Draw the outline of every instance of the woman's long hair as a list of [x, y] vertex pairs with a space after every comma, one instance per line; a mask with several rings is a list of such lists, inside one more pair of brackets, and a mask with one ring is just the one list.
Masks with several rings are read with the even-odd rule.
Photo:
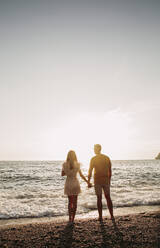
[[68, 161], [66, 162], [70, 165], [70, 169], [73, 169], [75, 161], [76, 162], [77, 162], [77, 158], [76, 153], [72, 150], [68, 152], [66, 161]]

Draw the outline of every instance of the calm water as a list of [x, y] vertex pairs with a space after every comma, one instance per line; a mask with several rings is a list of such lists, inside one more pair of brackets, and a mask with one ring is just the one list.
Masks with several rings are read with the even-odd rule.
[[[65, 177], [61, 177], [61, 168], [63, 162], [59, 161], [4, 161], [6, 162], [0, 161], [0, 219], [4, 219], [26, 217], [58, 216], [67, 215], [67, 199], [63, 192]], [[112, 161], [112, 177], [111, 194], [114, 207], [128, 207], [146, 205], [160, 205], [160, 160], [139, 160], [135, 161], [129, 160], [124, 161]], [[79, 197], [78, 207], [77, 212], [80, 214], [89, 212], [96, 209], [96, 198], [94, 192], [94, 188], [88, 189], [86, 183], [80, 179], [82, 191]], [[82, 164], [82, 170], [85, 175], [87, 175], [87, 169]]]

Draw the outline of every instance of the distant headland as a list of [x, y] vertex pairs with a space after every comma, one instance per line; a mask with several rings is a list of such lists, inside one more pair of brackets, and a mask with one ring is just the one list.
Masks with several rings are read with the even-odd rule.
[[160, 153], [154, 158], [156, 159], [160, 159]]

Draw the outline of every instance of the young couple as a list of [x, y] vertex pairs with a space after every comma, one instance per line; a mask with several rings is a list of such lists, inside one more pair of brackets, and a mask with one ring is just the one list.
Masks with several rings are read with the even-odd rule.
[[69, 151], [65, 163], [63, 164], [61, 176], [67, 176], [64, 189], [64, 194], [68, 195], [68, 204], [69, 222], [74, 222], [77, 206], [77, 201], [78, 195], [81, 191], [80, 185], [77, 176], [78, 172], [81, 177], [88, 185], [89, 189], [92, 185], [90, 181], [92, 175], [92, 171], [94, 168], [94, 183], [95, 191], [97, 198], [97, 204], [99, 216], [99, 220], [102, 221], [102, 188], [104, 192], [111, 218], [113, 219], [114, 218], [113, 213], [113, 209], [112, 202], [110, 197], [110, 193], [111, 171], [111, 163], [109, 157], [103, 154], [101, 154], [101, 145], [97, 144], [94, 147], [95, 156], [91, 159], [88, 174], [88, 181], [86, 178], [82, 173], [80, 168], [80, 164], [77, 160], [77, 159], [76, 155], [74, 151]]

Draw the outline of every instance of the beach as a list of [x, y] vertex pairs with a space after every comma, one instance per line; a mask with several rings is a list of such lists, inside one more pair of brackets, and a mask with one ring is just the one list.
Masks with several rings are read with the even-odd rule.
[[120, 216], [116, 216], [114, 221], [108, 217], [104, 218], [103, 222], [99, 222], [96, 218], [76, 218], [74, 224], [69, 224], [67, 219], [54, 221], [36, 223], [20, 224], [13, 224], [1, 227], [0, 228], [0, 247], [33, 247], [58, 247], [107, 247], [111, 248], [126, 247], [155, 248], [160, 248], [160, 210], [155, 212], [143, 212], [136, 214], [131, 214]]
[[[111, 221], [109, 216], [109, 212], [107, 208], [105, 199], [103, 196], [103, 215], [106, 218], [101, 223], [97, 220], [98, 216], [96, 197], [93, 187], [89, 189], [85, 183], [80, 179], [82, 192], [78, 198], [78, 203], [77, 212], [74, 225], [68, 225], [68, 199], [64, 195], [64, 188], [65, 178], [61, 177], [62, 161], [0, 161], [0, 228], [0, 248], [7, 247], [15, 248], [24, 247], [28, 248], [53, 247], [96, 247], [121, 247], [160, 248], [159, 232], [160, 228], [160, 199], [159, 172], [160, 161], [152, 160], [129, 160], [121, 161], [112, 161], [112, 174], [111, 193], [114, 209], [115, 222]], [[88, 167], [82, 167], [84, 174], [87, 175]]]

